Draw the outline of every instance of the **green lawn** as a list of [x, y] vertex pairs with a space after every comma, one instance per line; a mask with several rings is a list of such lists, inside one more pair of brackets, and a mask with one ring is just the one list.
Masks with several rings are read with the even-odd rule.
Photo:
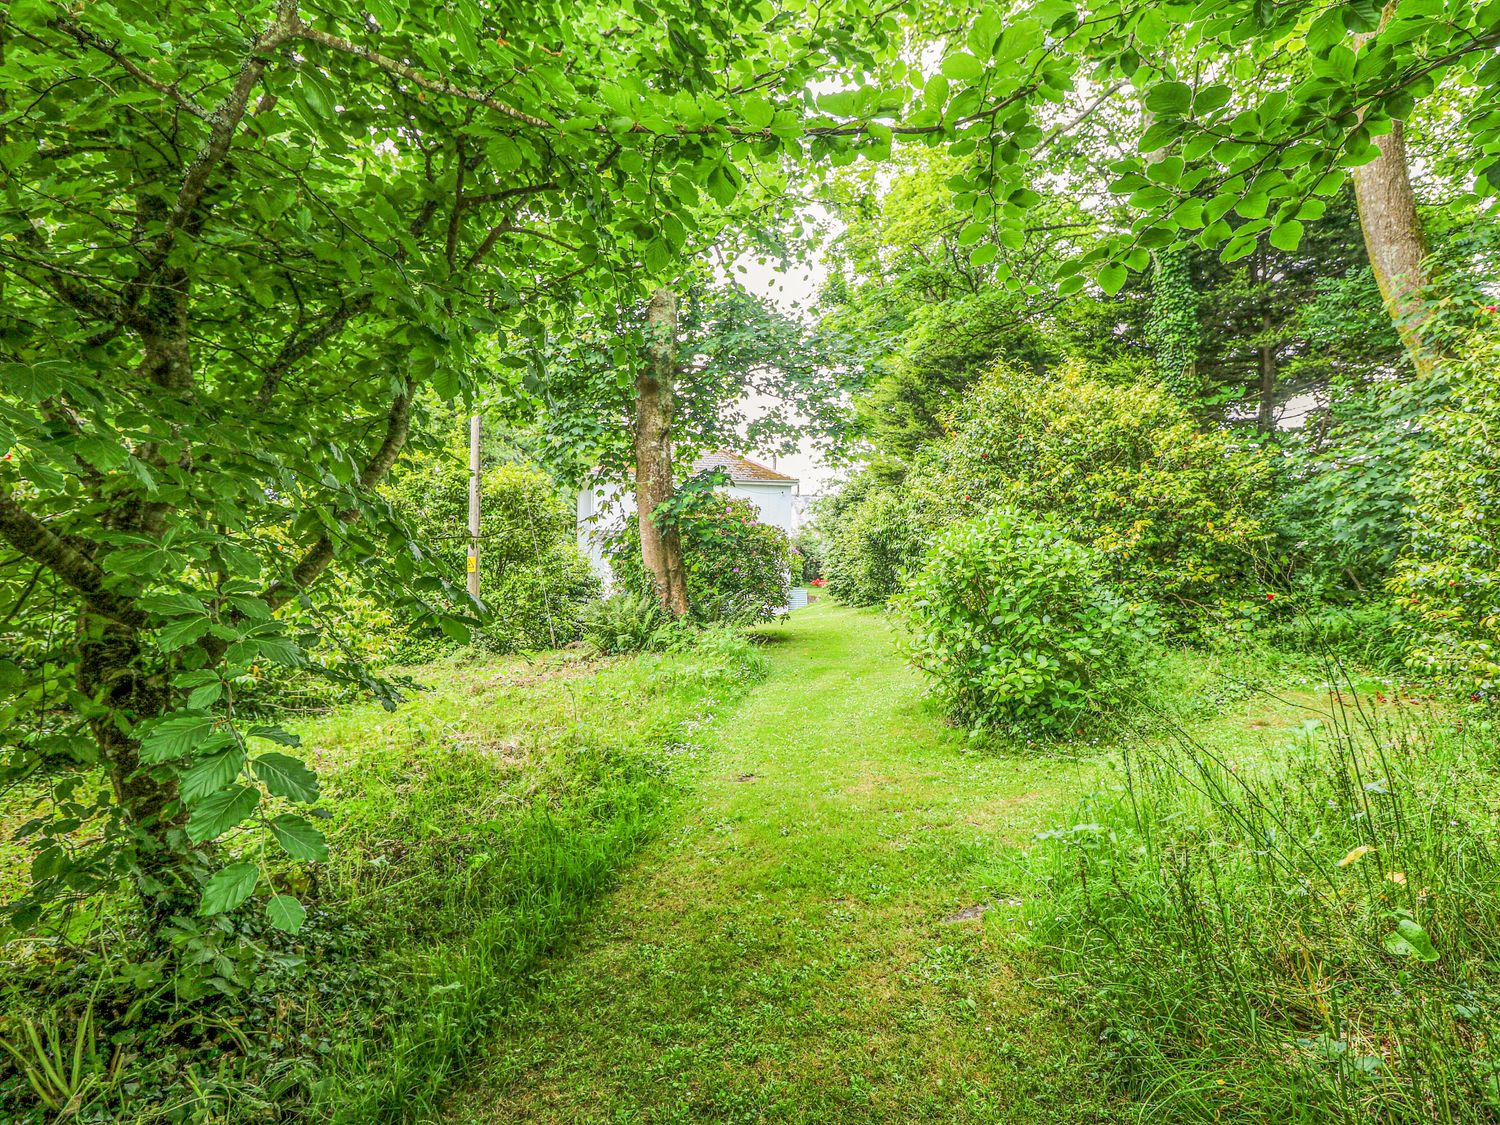
[[972, 754], [921, 700], [921, 686], [894, 651], [892, 634], [880, 616], [822, 602], [765, 631], [772, 675], [718, 723], [693, 794], [663, 836], [640, 855], [620, 886], [539, 972], [536, 986], [507, 1019], [470, 1086], [450, 1107], [453, 1122], [1021, 1121], [1080, 1122], [1102, 1118], [1101, 1097], [1091, 1084], [1087, 1043], [1046, 989], [1029, 983], [1024, 960], [1008, 936], [1021, 922], [1006, 857], [1070, 809], [1100, 771], [1090, 762]]

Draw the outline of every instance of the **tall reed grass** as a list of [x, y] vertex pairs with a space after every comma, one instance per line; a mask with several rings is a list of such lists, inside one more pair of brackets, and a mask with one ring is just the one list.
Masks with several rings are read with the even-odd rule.
[[1209, 745], [1163, 717], [1124, 753], [1119, 784], [1087, 801], [1077, 824], [1049, 834], [1032, 853], [1031, 934], [1094, 1017], [1121, 1091], [1141, 1121], [1410, 1122], [1474, 1123], [1500, 1120], [1500, 746], [1488, 723], [1466, 723], [1439, 708], [1360, 695], [1340, 676], [1324, 708], [1268, 741]]

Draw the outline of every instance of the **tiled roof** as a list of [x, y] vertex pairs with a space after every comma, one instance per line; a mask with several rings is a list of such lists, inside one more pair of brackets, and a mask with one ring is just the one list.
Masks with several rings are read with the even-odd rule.
[[735, 453], [724, 450], [715, 450], [704, 454], [694, 461], [691, 469], [694, 474], [715, 469], [724, 470], [733, 481], [755, 481], [777, 483], [796, 483], [796, 478], [790, 477]]

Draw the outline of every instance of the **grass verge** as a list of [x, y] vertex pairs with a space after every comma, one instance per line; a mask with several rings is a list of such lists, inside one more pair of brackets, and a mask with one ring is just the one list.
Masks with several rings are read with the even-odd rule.
[[[278, 1121], [359, 1122], [419, 1120], [429, 1116], [526, 981], [528, 970], [580, 918], [643, 841], [651, 836], [701, 751], [700, 733], [764, 668], [763, 662], [742, 639], [712, 632], [684, 651], [604, 662], [558, 653], [532, 663], [517, 660], [438, 664], [414, 671], [428, 689], [394, 713], [358, 706], [303, 725], [300, 731], [323, 776], [332, 859], [310, 875], [280, 870], [275, 878], [310, 904], [309, 921], [295, 940], [267, 934], [253, 973], [226, 961], [219, 979], [225, 996], [178, 997], [131, 941], [129, 905], [100, 911], [96, 927], [64, 945], [7, 949], [2, 1036], [22, 1049], [0, 1063], [0, 1119], [19, 1122], [53, 1120], [24, 1073], [69, 1060], [76, 1030], [92, 1024], [71, 1118], [80, 1121], [185, 1122]], [[30, 1049], [24, 1019], [44, 1030], [37, 1050]]]
[[1500, 828], [1495, 781], [1500, 748], [1489, 724], [1462, 723], [1445, 710], [1334, 676], [1277, 699], [1244, 687], [1212, 698], [1217, 714], [1185, 726], [1164, 717], [1127, 747], [1114, 781], [1087, 798], [1069, 825], [1047, 835], [1027, 860], [1030, 942], [1106, 1043], [1115, 1089], [1132, 1103], [1137, 1119], [1189, 1122], [1493, 1122], [1500, 1113]]

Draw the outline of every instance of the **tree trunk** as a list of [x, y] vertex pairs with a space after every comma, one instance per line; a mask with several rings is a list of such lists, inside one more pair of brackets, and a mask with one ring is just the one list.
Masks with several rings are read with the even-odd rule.
[[635, 484], [643, 564], [652, 578], [663, 609], [675, 617], [685, 615], [688, 605], [680, 537], [674, 527], [660, 527], [653, 517], [657, 506], [670, 498], [674, 492], [671, 442], [674, 405], [674, 382], [677, 364], [677, 305], [674, 293], [662, 287], [653, 293], [647, 311], [647, 357], [638, 374], [635, 437]]
[[151, 668], [137, 630], [84, 608], [77, 619], [78, 657], [77, 686], [80, 693], [95, 703], [88, 720], [118, 807], [123, 811], [133, 838], [135, 877], [142, 904], [158, 925], [172, 914], [190, 909], [197, 892], [190, 879], [192, 848], [183, 829], [188, 814], [178, 794], [175, 776], [164, 770], [142, 765], [140, 743], [132, 732], [144, 721], [161, 717], [171, 708], [168, 667]]
[[[1433, 348], [1423, 342], [1421, 330], [1430, 313], [1425, 304], [1423, 291], [1430, 281], [1425, 265], [1428, 249], [1411, 185], [1404, 135], [1404, 123], [1393, 120], [1390, 133], [1372, 138], [1381, 155], [1374, 161], [1351, 170], [1357, 207], [1370, 264], [1387, 308], [1419, 376], [1431, 374], [1438, 358]], [[1377, 33], [1359, 38], [1359, 47], [1383, 31], [1395, 6], [1393, 1], [1385, 6]]]
[[1419, 375], [1431, 374], [1437, 358], [1432, 348], [1422, 340], [1422, 326], [1429, 315], [1422, 294], [1430, 279], [1425, 266], [1428, 249], [1411, 185], [1402, 122], [1393, 122], [1391, 133], [1372, 139], [1382, 156], [1353, 170], [1355, 195], [1368, 256], [1384, 301]]
[[1262, 313], [1262, 340], [1258, 348], [1259, 358], [1259, 380], [1257, 426], [1260, 433], [1269, 434], [1275, 431], [1275, 411], [1276, 367], [1275, 344], [1270, 338], [1272, 323], [1270, 313]]

